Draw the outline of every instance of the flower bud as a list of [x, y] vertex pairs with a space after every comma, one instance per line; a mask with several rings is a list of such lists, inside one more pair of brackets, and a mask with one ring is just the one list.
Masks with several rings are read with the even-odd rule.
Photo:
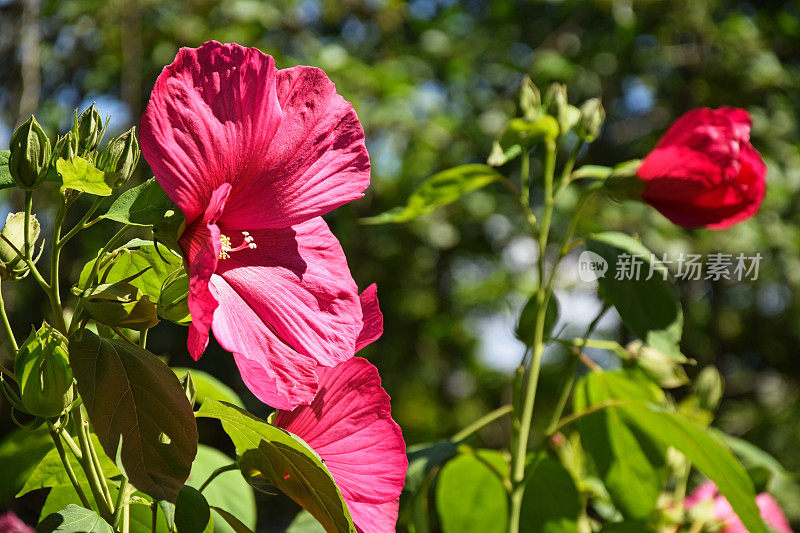
[[698, 375], [692, 385], [692, 392], [698, 399], [700, 407], [708, 411], [714, 411], [718, 407], [724, 392], [724, 382], [718, 370], [713, 366], [706, 366]]
[[592, 98], [583, 103], [580, 109], [581, 116], [576, 128], [576, 133], [578, 137], [587, 142], [593, 142], [598, 136], [601, 127], [605, 119], [605, 111], [599, 98]]
[[189, 284], [188, 276], [183, 269], [179, 269], [176, 275], [172, 276], [165, 280], [160, 293], [157, 308], [159, 316], [177, 324], [184, 325], [188, 324], [191, 320], [190, 312], [188, 306]]
[[33, 331], [20, 349], [15, 360], [15, 375], [19, 385], [22, 404], [30, 414], [41, 417], [50, 418], [60, 416], [73, 400], [72, 384], [73, 378], [68, 360], [67, 341], [63, 335], [45, 322], [38, 331]]
[[45, 177], [50, 161], [51, 146], [47, 136], [33, 116], [32, 116], [15, 131], [10, 141], [9, 170], [18, 187], [28, 190], [35, 189]]
[[88, 289], [81, 294], [86, 311], [98, 323], [141, 331], [155, 326], [158, 322], [155, 305], [149, 299], [148, 295], [143, 295], [138, 288], [126, 281], [120, 281], [115, 283], [104, 283]]
[[93, 104], [81, 113], [76, 119], [72, 130], [78, 138], [78, 150], [81, 155], [95, 149], [99, 144], [105, 131], [102, 118], [99, 112], [95, 108]]
[[565, 85], [560, 83], [553, 83], [546, 92], [543, 101], [543, 108], [552, 116], [556, 118], [559, 124], [561, 135], [566, 134], [577, 124], [581, 117], [581, 111], [574, 106], [569, 105], [567, 97], [567, 89]]
[[53, 165], [59, 159], [70, 160], [78, 154], [78, 139], [74, 132], [71, 131], [59, 138], [53, 150], [52, 161]]
[[541, 115], [541, 95], [539, 90], [533, 82], [530, 77], [526, 75], [522, 82], [520, 90], [519, 103], [524, 119], [528, 121], [536, 120]]
[[[29, 273], [29, 267], [21, 254], [24, 254], [25, 236], [25, 216], [23, 212], [8, 214], [5, 225], [0, 233], [6, 238], [0, 238], [0, 279], [6, 280], [13, 279], [22, 279]], [[35, 215], [31, 215], [29, 231], [31, 246], [35, 244], [40, 234], [40, 225]]]
[[140, 155], [140, 150], [138, 142], [135, 135], [135, 127], [133, 127], [123, 134], [111, 140], [100, 155], [97, 161], [97, 168], [111, 174], [119, 174], [118, 178], [114, 181], [113, 186], [117, 187], [125, 183], [131, 176], [138, 162]]
[[651, 379], [661, 387], [666, 389], [675, 388], [688, 383], [688, 378], [681, 364], [681, 361], [639, 341], [633, 341], [626, 346], [626, 350], [630, 353], [633, 360], [638, 367]]

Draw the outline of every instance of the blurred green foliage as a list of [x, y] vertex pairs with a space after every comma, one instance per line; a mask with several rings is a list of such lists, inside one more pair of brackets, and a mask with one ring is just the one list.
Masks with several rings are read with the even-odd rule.
[[[112, 135], [137, 124], [157, 75], [181, 46], [196, 46], [210, 38], [253, 46], [275, 56], [278, 67], [306, 64], [322, 67], [356, 108], [365, 128], [373, 166], [373, 184], [366, 198], [339, 209], [328, 217], [347, 254], [355, 278], [362, 287], [376, 281], [386, 322], [384, 337], [361, 354], [374, 361], [393, 400], [393, 412], [409, 444], [445, 437], [510, 398], [510, 369], [523, 348], [512, 339], [516, 312], [535, 284], [532, 249], [515, 202], [498, 184], [472, 194], [460, 202], [404, 225], [363, 226], [357, 220], [402, 204], [421, 179], [454, 165], [486, 161], [492, 142], [514, 114], [514, 93], [526, 73], [542, 88], [553, 80], [567, 83], [572, 103], [601, 96], [608, 115], [605, 128], [582, 160], [609, 165], [645, 155], [671, 121], [691, 107], [732, 105], [746, 108], [753, 115], [753, 142], [769, 164], [767, 199], [756, 219], [722, 232], [680, 230], [645, 206], [594, 200], [579, 232], [610, 229], [639, 234], [655, 253], [762, 253], [761, 270], [755, 283], [687, 281], [680, 286], [686, 320], [682, 351], [700, 362], [717, 364], [728, 382], [717, 425], [770, 451], [791, 471], [800, 471], [800, 360], [796, 355], [800, 337], [800, 127], [800, 8], [792, 1], [681, 0], [657, 2], [618, 0], [535, 2], [504, 0], [345, 0], [111, 1], [2, 0], [0, 8], [0, 84], [0, 149], [4, 149], [14, 128], [33, 112], [51, 136], [68, 128], [74, 109], [96, 101], [101, 114], [112, 113]], [[28, 283], [5, 284], [6, 300], [21, 338], [45, 303]], [[267, 411], [245, 391], [230, 356], [215, 347], [196, 365], [236, 388], [256, 415]], [[185, 349], [185, 329], [165, 324], [151, 333], [151, 348], [177, 365], [192, 366]], [[564, 324], [584, 324], [592, 318], [586, 288], [566, 281], [559, 289]], [[92, 230], [64, 257], [65, 269], [76, 277], [89, 250], [98, 249], [110, 228]], [[540, 393], [543, 407], [554, 400], [559, 358], [552, 353]], [[506, 442], [508, 429], [499, 424], [479, 434], [488, 447]], [[55, 214], [43, 197], [36, 208], [45, 230]], [[18, 193], [2, 192], [0, 210], [19, 209]], [[225, 448], [224, 437], [201, 425], [201, 439]], [[150, 177], [143, 160], [134, 180]], [[800, 509], [786, 509], [797, 524]], [[556, 231], [562, 232], [566, 221], [556, 219]], [[3, 419], [0, 432], [13, 426]], [[618, 336], [612, 322], [607, 335]]]

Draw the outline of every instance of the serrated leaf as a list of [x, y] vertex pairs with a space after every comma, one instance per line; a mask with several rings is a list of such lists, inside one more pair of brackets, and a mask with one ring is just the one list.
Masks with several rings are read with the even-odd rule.
[[101, 518], [96, 512], [74, 504], [70, 504], [59, 512], [51, 514], [44, 519], [36, 528], [37, 533], [49, 533], [53, 532], [66, 533], [115, 533], [110, 525]]
[[280, 428], [273, 426], [249, 413], [232, 405], [207, 399], [198, 412], [196, 416], [218, 419], [236, 447], [240, 468], [245, 478], [265, 481], [291, 498], [309, 512], [330, 532], [355, 531], [347, 506], [330, 473], [316, 454], [298, 437]]
[[198, 433], [192, 409], [175, 374], [153, 354], [122, 340], [105, 340], [85, 330], [81, 338], [71, 340], [69, 346], [70, 360], [78, 387], [100, 443], [109, 457], [119, 457], [124, 471], [134, 486], [160, 500], [174, 501], [188, 476], [197, 450]]
[[117, 180], [117, 176], [106, 173], [96, 168], [92, 163], [81, 157], [76, 156], [69, 160], [59, 159], [56, 163], [56, 168], [62, 179], [61, 192], [70, 189], [98, 196], [110, 196], [113, 190], [112, 185]]
[[[645, 343], [668, 355], [683, 359], [679, 347], [683, 324], [683, 313], [675, 290], [669, 281], [664, 280], [661, 273], [656, 271], [650, 279], [651, 252], [640, 243], [629, 236], [618, 232], [607, 232], [594, 235], [586, 239], [586, 249], [602, 257], [608, 264], [608, 273], [597, 281], [603, 297], [616, 308], [624, 324]], [[624, 254], [637, 257], [641, 262], [639, 275], [631, 279], [616, 279], [620, 273], [615, 271], [619, 258]]]
[[486, 186], [496, 181], [504, 179], [495, 169], [487, 165], [475, 164], [468, 164], [448, 169], [433, 175], [421, 184], [412, 194], [407, 201], [405, 207], [398, 207], [377, 216], [361, 219], [364, 224], [378, 224], [406, 222], [419, 216], [431, 213], [439, 207], [455, 201], [466, 194]]
[[501, 533], [506, 531], [508, 519], [508, 503], [506, 491], [501, 481], [485, 463], [473, 455], [460, 455], [445, 464], [439, 475], [436, 490], [436, 506], [444, 533]]
[[169, 211], [174, 211], [178, 209], [155, 179], [151, 178], [147, 181], [122, 193], [112, 204], [102, 217], [108, 219], [131, 225], [150, 226], [163, 220]]

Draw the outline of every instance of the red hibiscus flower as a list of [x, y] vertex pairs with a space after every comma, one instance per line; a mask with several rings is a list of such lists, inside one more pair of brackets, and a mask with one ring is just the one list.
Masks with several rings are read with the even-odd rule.
[[9, 511], [3, 514], [0, 514], [0, 532], [7, 533], [34, 533], [34, 529], [26, 524], [11, 511]]
[[[722, 528], [718, 533], [747, 533], [747, 530], [733, 510], [730, 504], [724, 496], [718, 494], [718, 490], [714, 482], [706, 482], [695, 490], [685, 501], [687, 510], [699, 505], [710, 503], [714, 519], [720, 522]], [[772, 496], [767, 493], [759, 493], [756, 498], [756, 502], [762, 517], [769, 527], [777, 533], [793, 533], [782, 510]]]
[[[372, 533], [394, 533], [398, 515], [399, 499], [404, 483], [408, 464], [401, 429], [391, 418], [390, 398], [383, 388], [376, 368], [363, 358], [355, 357], [333, 368], [318, 367], [319, 392], [310, 405], [298, 407], [292, 411], [279, 411], [274, 424], [300, 437], [321, 456], [341, 491], [358, 531]], [[364, 291], [365, 308], [370, 310], [360, 341], [362, 347], [378, 337], [382, 331], [382, 321], [373, 286]]]
[[644, 159], [636, 174], [646, 183], [642, 198], [674, 223], [687, 227], [725, 228], [749, 218], [757, 212], [765, 193], [766, 168], [759, 154], [749, 142], [751, 122], [749, 114], [741, 109], [724, 107], [719, 109], [695, 109], [685, 114], [672, 125], [650, 154]]
[[232, 352], [246, 384], [259, 399], [279, 409], [310, 403], [317, 389], [316, 365], [332, 367], [353, 356], [362, 324], [362, 311], [356, 287], [339, 243], [319, 216], [362, 195], [369, 183], [369, 162], [362, 129], [352, 105], [337, 94], [334, 85], [320, 69], [301, 66], [277, 71], [272, 57], [252, 48], [209, 42], [196, 49], [183, 48], [157, 79], [141, 124], [141, 149], [160, 184], [186, 217], [186, 229], [180, 240], [190, 277], [189, 307], [192, 315], [188, 344], [192, 357], [199, 358], [208, 344], [210, 328], [223, 348]]

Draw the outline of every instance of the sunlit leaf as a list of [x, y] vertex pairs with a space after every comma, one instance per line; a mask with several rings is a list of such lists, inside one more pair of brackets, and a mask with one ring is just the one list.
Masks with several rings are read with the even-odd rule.
[[168, 197], [154, 177], [142, 184], [127, 190], [117, 197], [108, 210], [102, 217], [119, 222], [132, 225], [149, 226], [161, 221], [167, 216], [168, 212], [177, 210], [176, 206]]
[[108, 174], [98, 169], [90, 162], [83, 158], [75, 156], [70, 160], [59, 159], [56, 163], [56, 168], [62, 179], [61, 192], [70, 189], [98, 196], [110, 196], [113, 190], [112, 184], [116, 182], [119, 176]]
[[99, 516], [96, 512], [74, 504], [70, 504], [59, 512], [51, 514], [44, 519], [36, 528], [37, 533], [49, 533], [53, 532], [70, 533], [113, 533], [113, 530], [109, 524]]

